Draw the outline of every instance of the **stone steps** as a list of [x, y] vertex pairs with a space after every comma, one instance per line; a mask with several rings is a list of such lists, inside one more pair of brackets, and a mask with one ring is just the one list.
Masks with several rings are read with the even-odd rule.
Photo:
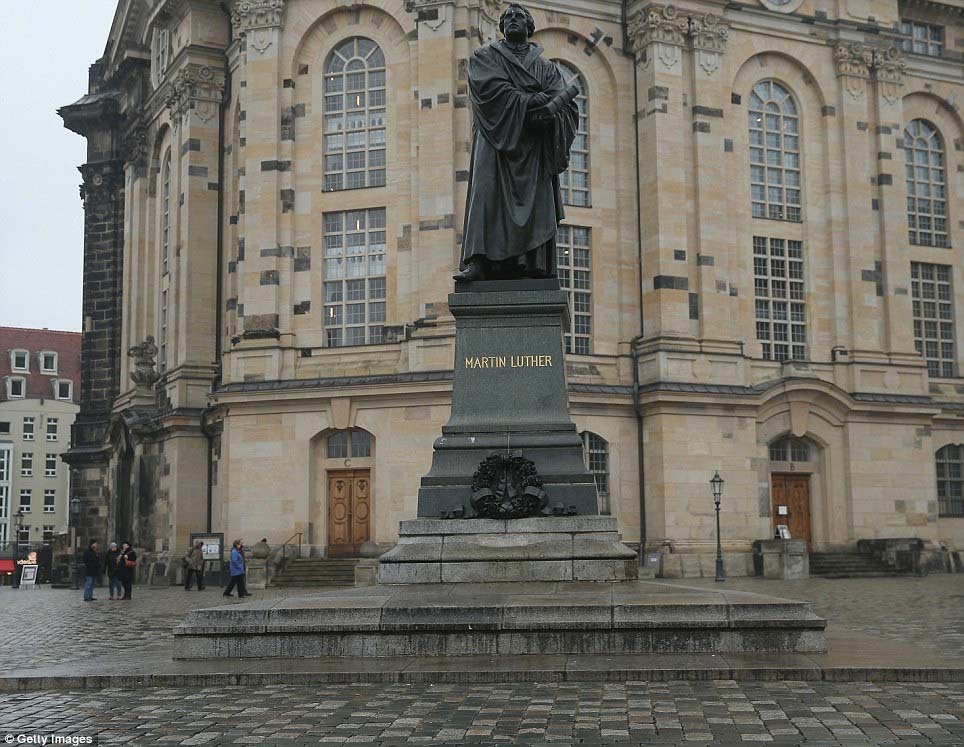
[[337, 587], [354, 586], [354, 569], [358, 562], [357, 558], [300, 558], [291, 560], [282, 572], [274, 581], [274, 586], [285, 587]]
[[829, 578], [870, 577], [896, 576], [901, 574], [885, 562], [871, 555], [855, 553], [812, 553], [810, 557], [810, 576]]
[[192, 611], [175, 630], [175, 659], [291, 657], [506, 656], [571, 654], [616, 655], [652, 653], [811, 652], [825, 650], [825, 621], [814, 614], [810, 604], [726, 589], [692, 589], [652, 582], [562, 582], [461, 583], [382, 585]]

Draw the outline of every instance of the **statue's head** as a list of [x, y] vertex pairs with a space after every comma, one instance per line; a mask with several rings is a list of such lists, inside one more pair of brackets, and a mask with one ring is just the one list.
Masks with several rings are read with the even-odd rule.
[[500, 16], [499, 28], [505, 37], [513, 41], [523, 40], [522, 35], [524, 29], [524, 38], [531, 37], [535, 31], [535, 26], [533, 17], [527, 9], [518, 3], [511, 3]]

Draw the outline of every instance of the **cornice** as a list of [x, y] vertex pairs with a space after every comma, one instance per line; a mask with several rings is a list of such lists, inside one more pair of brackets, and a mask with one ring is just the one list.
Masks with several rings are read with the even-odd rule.
[[236, 35], [240, 36], [256, 29], [278, 27], [282, 26], [285, 0], [237, 0], [231, 11], [231, 23]]

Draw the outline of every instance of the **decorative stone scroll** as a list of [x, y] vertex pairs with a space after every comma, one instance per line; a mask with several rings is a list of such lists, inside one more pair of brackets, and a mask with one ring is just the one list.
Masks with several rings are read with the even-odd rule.
[[906, 66], [901, 52], [896, 46], [880, 47], [872, 47], [856, 42], [839, 41], [834, 44], [833, 54], [837, 75], [848, 94], [855, 100], [860, 100], [864, 95], [867, 83], [873, 75], [881, 86], [881, 93], [888, 103], [894, 104], [899, 96], [899, 90], [903, 83], [903, 72]]
[[124, 176], [121, 162], [117, 160], [106, 161], [86, 164], [79, 167], [83, 180], [80, 189], [80, 196], [83, 201], [85, 210], [89, 217], [99, 220], [105, 220], [115, 208], [119, 190], [124, 186]]
[[204, 124], [216, 117], [223, 98], [225, 83], [225, 74], [223, 70], [204, 65], [188, 64], [176, 73], [171, 82], [171, 88], [166, 100], [172, 121], [176, 127], [182, 118], [191, 113]]
[[128, 132], [123, 141], [123, 148], [125, 161], [125, 165], [133, 167], [138, 173], [146, 169], [148, 149], [148, 128], [144, 125], [138, 125]]
[[708, 75], [714, 74], [720, 67], [728, 36], [729, 25], [722, 17], [713, 14], [681, 12], [673, 5], [650, 4], [639, 11], [628, 23], [628, 33], [634, 51], [643, 56], [641, 64], [646, 70], [654, 62], [658, 72], [682, 73], [682, 50], [690, 45], [694, 51], [697, 65]]
[[248, 48], [255, 50], [258, 54], [262, 54], [270, 47], [274, 40], [276, 30], [282, 27], [285, 0], [236, 0], [231, 13], [231, 21], [234, 32], [239, 37], [245, 37]]

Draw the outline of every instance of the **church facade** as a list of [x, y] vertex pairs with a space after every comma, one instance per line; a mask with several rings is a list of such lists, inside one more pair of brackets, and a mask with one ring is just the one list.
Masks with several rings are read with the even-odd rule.
[[[964, 338], [964, 119], [964, 12], [958, 2], [931, 0], [683, 0], [678, 2], [541, 0], [531, 3], [536, 41], [580, 89], [578, 131], [563, 186], [566, 217], [557, 242], [560, 281], [571, 302], [566, 365], [571, 410], [598, 486], [600, 510], [617, 516], [626, 542], [684, 557], [715, 550], [715, 516], [709, 481], [716, 469], [726, 481], [720, 523], [732, 573], [745, 569], [751, 546], [783, 524], [817, 550], [852, 548], [861, 539], [920, 538], [933, 548], [964, 549], [964, 382], [960, 379]], [[149, 553], [178, 555], [192, 531], [214, 531], [279, 544], [298, 534], [316, 555], [351, 556], [368, 540], [391, 547], [401, 519], [414, 517], [418, 485], [450, 407], [455, 325], [446, 303], [459, 261], [472, 132], [465, 73], [472, 49], [497, 37], [501, 6], [491, 0], [120, 0], [104, 56], [91, 67], [89, 93], [60, 112], [69, 128], [88, 138], [88, 162], [81, 166], [85, 222], [83, 383], [70, 460], [73, 490], [83, 502], [82, 531], [102, 538], [129, 535]]]

